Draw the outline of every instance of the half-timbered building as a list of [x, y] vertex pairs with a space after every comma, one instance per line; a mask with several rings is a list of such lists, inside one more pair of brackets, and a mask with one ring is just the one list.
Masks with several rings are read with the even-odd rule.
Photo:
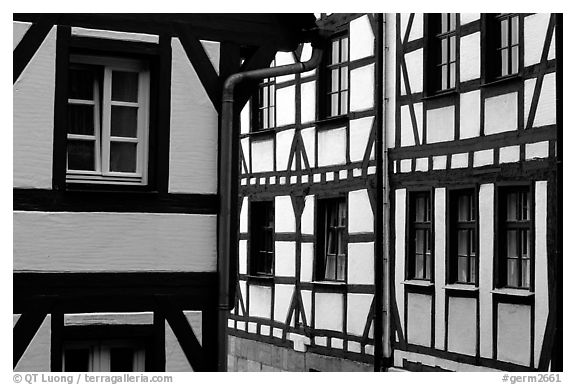
[[[226, 119], [237, 121], [238, 113], [223, 113], [225, 81], [231, 74], [267, 67], [278, 50], [292, 51], [316, 32], [314, 15], [112, 14], [14, 14], [13, 132], [14, 252], [14, 370], [23, 371], [171, 371], [226, 370], [226, 323], [235, 284], [229, 292], [229, 252], [236, 248], [236, 224], [231, 225], [237, 203], [236, 169], [229, 166], [239, 147]], [[236, 110], [240, 111], [252, 91], [249, 83], [236, 87]]]
[[391, 211], [391, 272], [390, 276], [393, 366], [410, 370], [446, 370], [455, 371], [504, 370], [508, 371], [561, 370], [561, 306], [562, 270], [558, 227], [561, 144], [561, 15], [551, 14], [400, 14], [396, 16], [395, 61], [396, 84], [395, 129], [389, 131], [389, 160]]

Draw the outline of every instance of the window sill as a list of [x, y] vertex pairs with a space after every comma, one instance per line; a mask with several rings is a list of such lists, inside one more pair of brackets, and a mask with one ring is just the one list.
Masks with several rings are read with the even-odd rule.
[[347, 283], [340, 281], [312, 281], [312, 285], [316, 288], [320, 289], [324, 289], [324, 291], [339, 292], [345, 292], [347, 287]]
[[126, 184], [122, 185], [118, 184], [94, 183], [72, 183], [66, 182], [65, 187], [65, 191], [68, 193], [92, 193], [96, 192], [101, 193], [134, 193], [155, 195], [159, 194], [159, 191], [150, 185], [134, 184]]
[[409, 280], [402, 281], [401, 284], [409, 286], [428, 287], [433, 287], [434, 285], [435, 284], [428, 280], [424, 280], [413, 279]]
[[262, 129], [260, 130], [248, 132], [248, 136], [252, 137], [269, 136], [274, 135], [276, 128], [277, 127], [273, 127], [273, 128]]
[[338, 126], [347, 124], [349, 120], [349, 119], [348, 115], [337, 115], [339, 116], [335, 116], [317, 120], [316, 124], [319, 129], [328, 128], [333, 128]]
[[490, 293], [508, 296], [521, 297], [530, 297], [534, 296], [534, 292], [531, 291], [527, 289], [505, 288], [500, 288], [496, 289], [493, 289]]
[[479, 288], [473, 284], [472, 284], [453, 283], [455, 284], [449, 284], [444, 286], [444, 289], [448, 290], [463, 291], [469, 291], [474, 292], [479, 290]]
[[454, 96], [458, 94], [458, 92], [456, 88], [452, 88], [450, 89], [436, 92], [432, 94], [427, 95], [423, 97], [422, 96], [422, 100], [429, 100], [440, 99], [446, 97]]
[[502, 77], [494, 79], [486, 80], [485, 82], [481, 84], [481, 87], [486, 88], [511, 83], [520, 82], [522, 79], [519, 73], [511, 75], [504, 77]]
[[273, 285], [274, 283], [274, 277], [273, 275], [267, 276], [269, 275], [248, 275], [247, 278], [248, 283], [255, 284], [269, 285]]

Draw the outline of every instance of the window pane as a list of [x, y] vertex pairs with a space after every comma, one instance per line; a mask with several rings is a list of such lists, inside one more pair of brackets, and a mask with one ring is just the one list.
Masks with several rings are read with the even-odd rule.
[[269, 97], [270, 95], [269, 102], [270, 100], [269, 104], [270, 106], [274, 106], [275, 104], [275, 85], [273, 84], [272, 83], [269, 87]]
[[424, 266], [423, 255], [421, 254], [416, 254], [415, 257], [415, 276], [413, 277], [420, 279], [424, 278], [424, 271], [423, 273]]
[[517, 73], [518, 71], [518, 56], [519, 48], [518, 46], [514, 46], [511, 50], [511, 73]]
[[344, 62], [348, 61], [348, 38], [346, 37], [341, 40], [341, 58], [340, 62]]
[[327, 279], [335, 279], [336, 275], [336, 256], [334, 255], [327, 255], [325, 261], [325, 274], [324, 278]]
[[450, 64], [450, 88], [454, 88], [455, 87], [456, 79], [456, 63], [454, 62]]
[[111, 136], [136, 138], [137, 136], [138, 108], [132, 107], [115, 106], [111, 106]]
[[415, 235], [415, 251], [417, 254], [421, 254], [424, 252], [425, 244], [424, 246], [425, 238], [424, 240], [425, 234], [425, 230], [416, 230]]
[[450, 16], [450, 30], [455, 30], [456, 28], [456, 13], [451, 13]]
[[134, 351], [132, 348], [118, 347], [120, 348], [110, 348], [110, 372], [129, 372], [133, 371], [133, 367]]
[[443, 65], [441, 68], [441, 89], [445, 89], [449, 88], [448, 85], [448, 67], [447, 65]]
[[340, 73], [341, 83], [340, 88], [341, 90], [345, 90], [348, 89], [348, 67], [341, 67], [340, 69]]
[[518, 277], [517, 264], [517, 260], [515, 259], [508, 259], [507, 262], [507, 285], [513, 287], [518, 287]]
[[521, 263], [522, 265], [521, 286], [527, 288], [529, 288], [530, 284], [530, 260], [528, 259], [522, 259]]
[[337, 274], [336, 279], [339, 280], [344, 280], [345, 278], [345, 270], [346, 260], [345, 256], [338, 256], [337, 261]]
[[348, 91], [344, 91], [339, 95], [341, 95], [340, 100], [340, 113], [342, 114], [346, 114], [348, 111]]
[[458, 198], [458, 221], [462, 222], [466, 222], [470, 220], [470, 214], [469, 216], [470, 208], [470, 200], [468, 195], [460, 195]]
[[82, 105], [68, 104], [68, 133], [74, 134], [89, 135], [94, 135], [94, 106], [90, 105]]
[[509, 70], [508, 53], [508, 49], [503, 49], [500, 51], [501, 59], [501, 76], [505, 76], [510, 74], [508, 68]]
[[517, 204], [518, 194], [516, 193], [508, 193], [506, 198], [507, 200], [507, 220], [510, 221], [515, 221], [518, 219], [517, 212]]
[[338, 63], [339, 59], [339, 40], [336, 40], [332, 41], [332, 47], [331, 64], [333, 64]]
[[336, 93], [330, 95], [331, 111], [331, 116], [334, 116], [339, 114], [339, 110], [338, 108], [339, 106], [338, 101], [339, 103], [338, 97], [338, 93]]
[[88, 372], [89, 368], [89, 349], [66, 349], [64, 355], [64, 372]]
[[440, 64], [443, 64], [448, 63], [449, 59], [448, 58], [448, 39], [442, 39], [441, 42], [441, 57]]
[[329, 228], [328, 232], [327, 245], [327, 251], [326, 249], [327, 254], [337, 254], [337, 241], [338, 241], [334, 230]]
[[77, 69], [70, 69], [68, 75], [69, 73], [68, 86], [68, 98], [74, 99], [89, 100], [94, 100], [94, 81], [95, 75], [93, 71]]
[[343, 235], [343, 231], [339, 231], [338, 234], [338, 254], [341, 255], [345, 255], [347, 250], [346, 249], [346, 245], [345, 240]]
[[520, 17], [516, 16], [512, 18], [511, 19], [511, 45], [513, 45], [518, 44], [519, 24], [519, 18]]
[[421, 196], [420, 196], [415, 199], [415, 218], [416, 222], [424, 222], [425, 214], [425, 198]]
[[457, 276], [458, 283], [459, 282], [468, 282], [468, 258], [466, 257], [458, 257]]
[[520, 231], [521, 243], [520, 252], [520, 256], [524, 258], [528, 258], [530, 256], [529, 247], [529, 234], [528, 230], [518, 230]]
[[469, 282], [474, 283], [476, 282], [476, 258], [469, 258], [469, 262], [470, 274]]
[[458, 231], [458, 255], [461, 256], [467, 256], [468, 254], [468, 243], [469, 239], [468, 234], [469, 230], [462, 230]]
[[337, 69], [332, 69], [331, 72], [331, 90], [332, 92], [336, 92], [338, 91], [340, 86], [339, 83], [339, 70]]
[[117, 101], [134, 102], [138, 102], [138, 73], [136, 72], [112, 71], [112, 100]]
[[269, 128], [268, 122], [269, 123], [268, 113], [268, 109], [266, 108], [265, 108], [261, 110], [262, 112], [262, 128], [267, 129], [265, 128]]
[[507, 257], [516, 257], [518, 256], [517, 247], [517, 231], [515, 230], [511, 230], [507, 231]]
[[68, 169], [72, 170], [95, 171], [95, 142], [91, 140], [86, 141], [82, 140], [68, 140], [67, 144], [68, 162]]
[[261, 107], [266, 107], [269, 105], [268, 94], [268, 87], [264, 86], [266, 87], [261, 88], [262, 93], [261, 102]]
[[501, 32], [500, 47], [506, 47], [509, 45], [508, 40], [508, 21], [507, 19], [503, 19], [500, 23], [501, 29], [500, 27]]
[[430, 279], [431, 277], [431, 255], [429, 252], [425, 254], [425, 271], [424, 278], [426, 279]]
[[136, 172], [137, 147], [137, 143], [114, 142], [110, 142], [110, 171], [117, 172]]
[[275, 107], [270, 107], [269, 110], [269, 126], [271, 127], [275, 127]]
[[521, 192], [520, 191], [519, 196], [521, 207], [521, 215], [519, 219], [522, 220], [529, 220], [530, 218], [530, 214], [528, 198], [528, 193], [526, 192]]
[[449, 39], [450, 53], [450, 61], [453, 62], [456, 60], [456, 38], [455, 36], [451, 36]]
[[443, 13], [441, 15], [441, 32], [447, 32], [449, 29], [449, 24], [448, 18], [449, 20], [449, 14]]

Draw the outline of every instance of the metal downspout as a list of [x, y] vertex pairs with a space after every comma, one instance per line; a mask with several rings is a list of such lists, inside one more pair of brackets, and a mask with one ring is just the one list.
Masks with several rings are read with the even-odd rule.
[[255, 80], [309, 71], [320, 65], [322, 57], [322, 37], [318, 32], [316, 38], [312, 43], [313, 50], [311, 57], [308, 61], [277, 67], [260, 69], [237, 73], [228, 77], [224, 83], [221, 116], [221, 128], [219, 177], [222, 190], [219, 196], [218, 248], [218, 279], [219, 283], [218, 312], [218, 371], [227, 371], [227, 323], [229, 311], [234, 308], [234, 298], [230, 298], [230, 285], [235, 283], [236, 277], [230, 277], [230, 263], [236, 263], [236, 256], [231, 254], [231, 245], [238, 242], [237, 235], [237, 223], [233, 223], [232, 212], [238, 209], [238, 196], [236, 188], [232, 188], [238, 181], [238, 160], [234, 150], [238, 140], [238, 127], [234, 123], [234, 90], [237, 85], [246, 80]]

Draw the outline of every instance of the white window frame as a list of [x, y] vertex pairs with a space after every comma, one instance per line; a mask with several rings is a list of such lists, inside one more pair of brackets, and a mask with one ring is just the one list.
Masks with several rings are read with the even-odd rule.
[[[148, 157], [149, 123], [150, 75], [149, 67], [141, 61], [121, 58], [106, 57], [83, 55], [70, 55], [70, 64], [85, 64], [103, 67], [102, 100], [100, 100], [100, 85], [99, 80], [94, 80], [94, 92], [95, 98], [91, 100], [68, 99], [68, 105], [94, 105], [94, 135], [81, 135], [67, 133], [67, 140], [90, 140], [95, 142], [95, 171], [69, 170], [67, 157], [66, 173], [66, 183], [81, 183], [147, 185]], [[121, 106], [137, 108], [137, 134], [135, 138], [111, 136], [111, 112], [112, 106]], [[112, 91], [112, 71], [138, 72], [138, 102], [113, 101], [111, 97]], [[126, 172], [110, 171], [110, 144], [115, 143], [137, 143], [136, 172]]]

